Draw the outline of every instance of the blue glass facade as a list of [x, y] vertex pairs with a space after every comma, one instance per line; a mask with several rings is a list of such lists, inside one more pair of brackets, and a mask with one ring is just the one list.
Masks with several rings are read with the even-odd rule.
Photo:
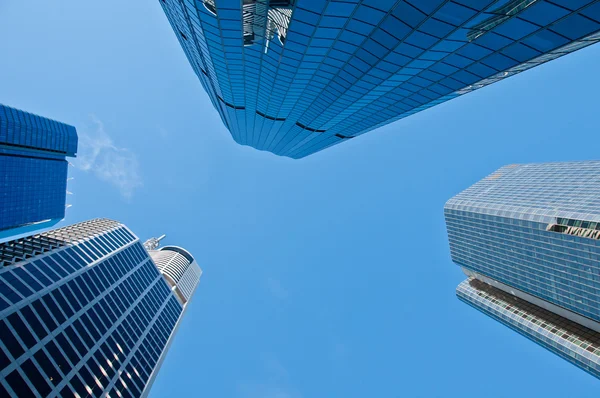
[[[508, 165], [498, 170], [448, 201], [444, 210], [452, 259], [471, 277], [499, 285], [504, 290], [571, 320], [600, 332], [600, 178], [600, 161]], [[489, 314], [488, 304], [471, 300], [470, 304], [485, 308], [478, 308]], [[596, 365], [594, 372], [597, 376], [600, 368]], [[539, 342], [537, 337], [528, 335]]]
[[74, 127], [12, 108], [0, 104], [0, 173], [3, 177], [0, 181], [0, 238], [24, 232], [34, 226], [45, 227], [64, 218], [68, 165], [66, 156], [75, 156], [77, 149], [77, 134]]
[[115, 221], [98, 219], [0, 244], [0, 397], [84, 397], [93, 396], [120, 397], [141, 397], [147, 393], [170, 343], [186, 305], [170, 287], [137, 237], [125, 226]]
[[192, 67], [236, 142], [292, 158], [300, 158], [365, 133], [373, 129], [500, 80], [596, 42], [600, 39], [600, 1], [596, 0], [346, 0], [342, 1], [326, 0], [159, 0]]
[[452, 258], [454, 262], [467, 269], [476, 272], [594, 320], [600, 322], [600, 239], [555, 231], [557, 225], [564, 220], [582, 220], [593, 224], [593, 230], [600, 222], [600, 161], [589, 161], [505, 166], [448, 201], [444, 209]]

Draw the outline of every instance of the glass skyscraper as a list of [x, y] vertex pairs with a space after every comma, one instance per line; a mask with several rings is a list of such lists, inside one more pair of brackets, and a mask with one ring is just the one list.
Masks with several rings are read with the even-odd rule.
[[457, 287], [457, 296], [465, 302], [600, 378], [600, 161], [506, 165], [448, 201], [444, 210], [452, 260], [461, 267], [469, 278]]
[[243, 0], [159, 0], [192, 67], [221, 117], [236, 142], [292, 158], [300, 158], [355, 137], [376, 128], [503, 79], [596, 42], [600, 40], [600, 0]]
[[1, 239], [54, 225], [64, 217], [66, 196], [68, 163], [66, 157], [74, 157], [77, 151], [77, 134], [74, 127], [9, 107], [0, 104], [0, 177], [0, 235]]
[[145, 248], [131, 231], [120, 223], [105, 219], [97, 219], [0, 244], [0, 397], [139, 397], [147, 395], [199, 280], [202, 270], [187, 250], [172, 246], [158, 247], [158, 239], [148, 241]]

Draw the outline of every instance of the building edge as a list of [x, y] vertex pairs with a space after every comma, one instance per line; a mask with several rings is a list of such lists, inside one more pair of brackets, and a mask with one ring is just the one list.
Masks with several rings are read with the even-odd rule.
[[513, 330], [551, 352], [564, 359], [600, 380], [600, 333], [596, 332], [568, 319], [508, 293], [473, 277], [470, 277], [457, 286], [456, 295], [459, 300]]

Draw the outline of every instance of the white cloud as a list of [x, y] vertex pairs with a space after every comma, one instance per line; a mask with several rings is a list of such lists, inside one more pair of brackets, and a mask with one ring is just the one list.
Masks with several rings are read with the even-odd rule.
[[78, 155], [75, 161], [73, 162], [76, 167], [84, 171], [93, 173], [96, 177], [117, 187], [122, 195], [127, 199], [131, 198], [135, 190], [143, 185], [139, 170], [139, 165], [136, 154], [128, 149], [118, 147], [114, 144], [112, 139], [105, 130], [102, 122], [92, 115], [93, 128], [78, 132], [79, 142]]

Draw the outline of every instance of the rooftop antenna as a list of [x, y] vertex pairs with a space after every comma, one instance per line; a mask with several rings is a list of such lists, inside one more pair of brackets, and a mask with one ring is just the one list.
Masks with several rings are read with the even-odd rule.
[[149, 239], [143, 244], [147, 251], [148, 250], [157, 250], [160, 245], [160, 241], [166, 237], [166, 235], [164, 234], [157, 238], [153, 238], [155, 237]]

